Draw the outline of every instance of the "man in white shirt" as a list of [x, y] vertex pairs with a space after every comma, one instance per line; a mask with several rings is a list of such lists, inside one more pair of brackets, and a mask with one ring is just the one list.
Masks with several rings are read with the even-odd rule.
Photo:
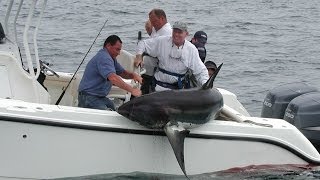
[[[172, 32], [172, 29], [170, 24], [167, 20], [166, 13], [161, 9], [152, 9], [149, 13], [149, 20], [151, 24], [152, 28], [152, 30], [150, 36], [152, 38], [160, 36], [171, 36]], [[151, 91], [152, 91], [151, 85], [154, 74], [155, 67], [157, 67], [158, 61], [158, 59], [154, 57], [146, 56], [145, 55], [143, 62], [143, 67], [146, 69], [146, 73], [142, 75], [143, 81], [141, 88], [143, 94], [147, 94]], [[142, 63], [140, 62], [135, 62], [136, 65]]]
[[149, 12], [149, 19], [152, 25], [153, 26], [151, 35], [149, 36], [153, 38], [154, 37], [171, 35], [172, 31], [172, 29], [170, 23], [168, 22], [167, 21], [166, 13], [161, 9], [154, 9]]
[[159, 91], [171, 89], [179, 89], [184, 88], [184, 77], [189, 69], [194, 75], [197, 81], [202, 85], [209, 79], [208, 72], [205, 66], [201, 60], [198, 51], [194, 45], [190, 42], [186, 40], [188, 33], [187, 28], [187, 24], [179, 21], [174, 23], [172, 32], [172, 36], [162, 36], [154, 38], [144, 40], [139, 42], [136, 53], [136, 58], [135, 62], [142, 62], [142, 57], [143, 51], [154, 57], [157, 57], [159, 60], [158, 69], [155, 73], [154, 78], [155, 76], [156, 85], [155, 90]]

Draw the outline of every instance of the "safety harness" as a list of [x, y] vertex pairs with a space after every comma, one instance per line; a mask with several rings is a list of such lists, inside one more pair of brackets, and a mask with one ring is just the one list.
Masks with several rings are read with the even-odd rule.
[[163, 73], [173, 76], [178, 77], [178, 81], [175, 83], [170, 83], [159, 81], [154, 78], [155, 85], [156, 84], [166, 88], [173, 89], [177, 89], [190, 88], [190, 82], [186, 77], [186, 72], [185, 74], [181, 74], [168, 71], [159, 67], [158, 66], [158, 70]]

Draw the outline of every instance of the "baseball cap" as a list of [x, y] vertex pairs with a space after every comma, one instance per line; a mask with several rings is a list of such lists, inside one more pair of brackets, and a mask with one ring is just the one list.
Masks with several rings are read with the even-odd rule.
[[207, 41], [207, 34], [203, 31], [198, 31], [194, 34], [194, 38], [198, 40], [200, 42], [205, 44]]
[[205, 64], [206, 68], [211, 69], [212, 69], [216, 70], [217, 68], [216, 64], [212, 61], [207, 61], [203, 64]]
[[172, 27], [174, 29], [179, 29], [183, 31], [187, 31], [187, 24], [183, 22], [179, 21], [178, 21], [174, 22], [174, 23]]

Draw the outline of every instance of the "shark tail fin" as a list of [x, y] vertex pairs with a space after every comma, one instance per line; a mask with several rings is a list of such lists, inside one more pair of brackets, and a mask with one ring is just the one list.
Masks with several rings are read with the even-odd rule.
[[214, 73], [209, 79], [209, 80], [200, 88], [204, 90], [207, 89], [211, 89], [213, 87], [213, 83], [222, 66], [223, 64], [222, 62], [217, 69], [216, 69]]
[[180, 167], [186, 177], [189, 179], [186, 173], [184, 159], [184, 141], [185, 137], [189, 134], [190, 131], [186, 129], [183, 128], [183, 127], [176, 124], [171, 124], [173, 123], [169, 122], [165, 125], [164, 130], [170, 143]]

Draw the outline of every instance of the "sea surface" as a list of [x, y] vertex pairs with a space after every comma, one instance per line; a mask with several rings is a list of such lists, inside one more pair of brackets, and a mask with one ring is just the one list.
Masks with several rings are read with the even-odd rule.
[[[148, 38], [144, 28], [144, 24], [148, 17], [148, 12], [153, 8], [161, 8], [165, 10], [168, 20], [171, 24], [178, 20], [185, 21], [188, 25], [190, 35], [189, 40], [197, 30], [203, 30], [208, 34], [207, 55], [207, 60], [212, 60], [218, 64], [225, 63], [215, 81], [216, 86], [230, 91], [236, 94], [239, 100], [252, 116], [260, 116], [263, 99], [270, 89], [287, 83], [302, 82], [320, 89], [320, 0], [216, 0], [212, 1], [206, 0], [122, 0], [49, 0], [38, 34], [39, 59], [49, 62], [54, 70], [61, 71], [75, 72], [83, 58], [84, 62], [80, 68], [81, 72], [87, 63], [97, 50], [101, 48], [106, 37], [112, 34], [118, 34], [123, 42], [123, 48], [134, 54], [137, 41], [138, 31], [142, 31], [143, 38]], [[294, 173], [272, 173], [274, 169], [268, 171], [271, 178], [263, 175], [246, 176], [238, 173], [235, 177], [231, 176], [227, 179], [279, 179], [286, 178], [291, 179], [320, 178], [320, 172], [311, 170], [289, 171]], [[27, 9], [31, 1], [25, 1], [21, 14], [18, 19], [18, 32], [22, 32], [24, 27], [22, 22], [26, 21]], [[0, 0], [0, 6], [1, 22], [3, 22], [7, 0]], [[100, 35], [85, 59], [86, 54], [106, 19], [107, 22]], [[219, 179], [219, 174], [213, 173], [202, 179]], [[134, 178], [145, 177], [153, 177], [153, 175], [132, 174]], [[39, 1], [36, 15], [38, 15], [43, 1]], [[171, 177], [178, 179], [182, 177]], [[197, 179], [202, 177], [193, 177]], [[10, 20], [14, 19], [13, 15]]]

